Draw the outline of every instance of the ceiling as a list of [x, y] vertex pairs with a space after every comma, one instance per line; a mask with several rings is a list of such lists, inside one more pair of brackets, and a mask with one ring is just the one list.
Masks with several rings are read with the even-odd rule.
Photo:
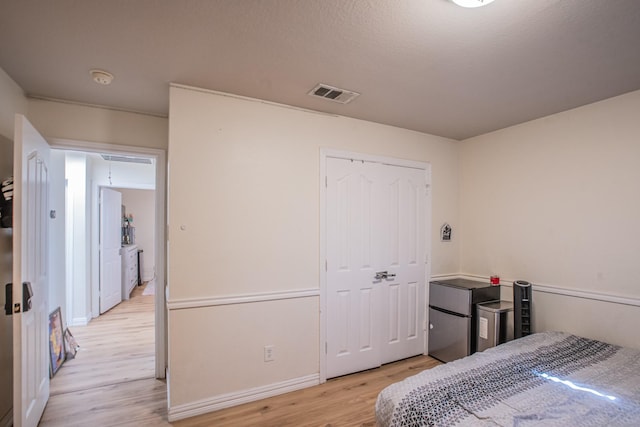
[[[497, 0], [483, 8], [465, 9], [444, 0], [23, 0], [0, 0], [0, 66], [29, 96], [59, 99], [167, 116], [170, 82], [189, 85], [377, 122], [460, 140], [635, 90], [640, 89], [640, 0]], [[362, 93], [347, 105], [310, 97], [307, 93], [319, 82]], [[89, 69], [101, 68], [116, 75], [111, 86], [101, 86], [90, 80]]]

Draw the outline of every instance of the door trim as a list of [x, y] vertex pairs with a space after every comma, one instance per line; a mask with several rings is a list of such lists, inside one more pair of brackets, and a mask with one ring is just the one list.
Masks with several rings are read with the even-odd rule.
[[[432, 222], [431, 201], [431, 163], [355, 152], [345, 151], [328, 148], [320, 148], [320, 175], [319, 179], [320, 231], [319, 265], [320, 279], [320, 305], [319, 362], [320, 383], [325, 383], [327, 379], [326, 334], [327, 286], [327, 275], [326, 266], [327, 254], [326, 235], [327, 231], [326, 218], [326, 176], [328, 158], [336, 158], [412, 168], [424, 170], [427, 185], [425, 213], [426, 218], [425, 237], [425, 283], [428, 284], [431, 273], [431, 226]], [[424, 337], [425, 346], [423, 354], [427, 354], [428, 336]], [[424, 324], [424, 335], [428, 333]]]
[[155, 207], [156, 217], [155, 230], [156, 238], [155, 256], [156, 272], [155, 315], [155, 378], [166, 378], [167, 355], [166, 296], [165, 292], [166, 286], [166, 160], [166, 150], [161, 149], [131, 146], [64, 139], [52, 138], [47, 140], [53, 149], [70, 150], [98, 153], [108, 152], [113, 154], [132, 155], [140, 155], [154, 157], [156, 161], [156, 194]]
[[259, 293], [237, 294], [220, 297], [202, 297], [178, 299], [171, 299], [167, 300], [167, 307], [169, 311], [196, 308], [251, 303], [271, 301], [279, 301], [291, 299], [315, 297], [319, 297], [319, 289], [315, 288], [310, 288], [306, 289], [297, 289]]

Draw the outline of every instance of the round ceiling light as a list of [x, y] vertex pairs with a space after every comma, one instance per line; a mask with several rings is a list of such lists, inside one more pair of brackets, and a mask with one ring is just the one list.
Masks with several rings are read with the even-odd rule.
[[470, 8], [481, 7], [493, 2], [495, 0], [450, 0], [452, 1], [456, 4], [462, 7]]
[[103, 85], [109, 85], [113, 81], [114, 77], [112, 74], [107, 72], [103, 70], [93, 69], [95, 70], [90, 70], [90, 74], [93, 80], [97, 83]]

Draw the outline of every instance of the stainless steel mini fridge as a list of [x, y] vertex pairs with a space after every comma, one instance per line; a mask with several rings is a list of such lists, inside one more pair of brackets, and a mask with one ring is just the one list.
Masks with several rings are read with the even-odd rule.
[[429, 355], [442, 361], [447, 362], [461, 358], [476, 352], [477, 323], [476, 318], [476, 304], [483, 302], [500, 300], [500, 287], [487, 283], [461, 279], [431, 281], [429, 291], [429, 328], [428, 349]]
[[477, 351], [482, 351], [514, 339], [513, 315], [513, 303], [506, 301], [495, 301], [493, 302], [481, 303], [477, 305], [477, 327], [478, 331], [477, 338]]

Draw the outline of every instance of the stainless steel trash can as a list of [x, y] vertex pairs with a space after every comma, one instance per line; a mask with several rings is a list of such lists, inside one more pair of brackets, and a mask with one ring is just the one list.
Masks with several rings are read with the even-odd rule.
[[477, 351], [481, 351], [498, 345], [504, 343], [513, 339], [513, 303], [506, 301], [496, 301], [492, 302], [480, 303], [477, 306]]

